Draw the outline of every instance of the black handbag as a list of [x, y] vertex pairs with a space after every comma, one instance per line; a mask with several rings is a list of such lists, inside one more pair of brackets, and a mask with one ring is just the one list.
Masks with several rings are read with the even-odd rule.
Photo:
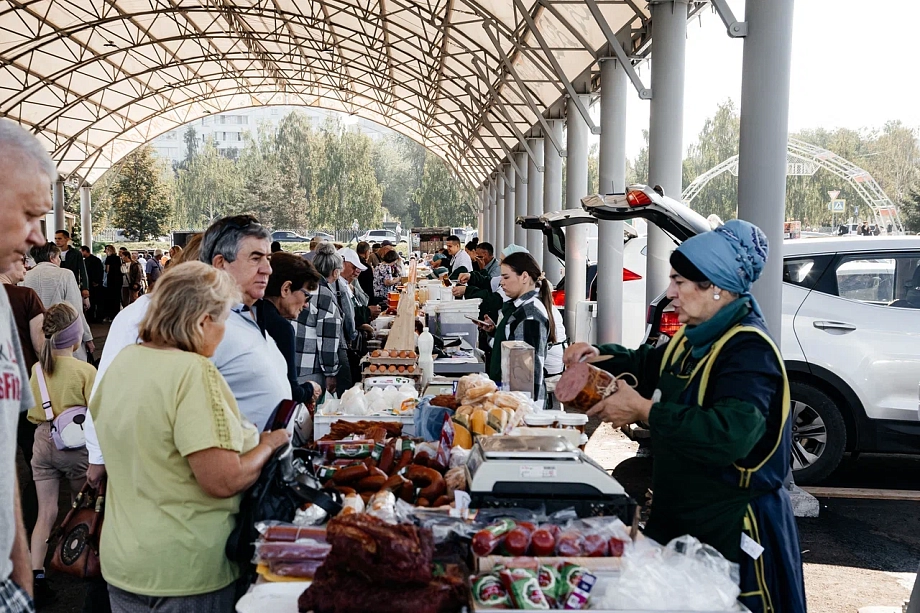
[[243, 496], [235, 527], [228, 538], [225, 549], [228, 559], [239, 564], [241, 584], [247, 585], [255, 579], [255, 565], [251, 564], [255, 551], [255, 543], [259, 536], [255, 523], [272, 520], [286, 522], [292, 521], [297, 510], [306, 503], [315, 504], [328, 513], [330, 517], [337, 515], [342, 509], [341, 498], [338, 493], [321, 491], [319, 481], [311, 474], [302, 458], [296, 458], [292, 445], [287, 445], [275, 453], [263, 468], [258, 480]]

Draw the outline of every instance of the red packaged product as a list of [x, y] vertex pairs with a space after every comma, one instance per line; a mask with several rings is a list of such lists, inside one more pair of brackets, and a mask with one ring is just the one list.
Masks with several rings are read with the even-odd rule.
[[626, 543], [622, 540], [615, 538], [610, 538], [608, 542], [609, 556], [614, 557], [622, 557]]
[[[533, 532], [531, 539], [531, 553], [535, 556], [550, 556], [554, 555], [556, 548], [556, 534], [558, 531], [558, 526], [552, 525], [543, 525]], [[553, 528], [557, 529], [554, 532]]]
[[295, 542], [277, 542], [263, 541], [257, 544], [257, 555], [263, 561], [291, 561], [314, 560], [324, 560], [332, 547], [328, 543], [307, 541]]
[[580, 532], [573, 529], [567, 529], [559, 534], [556, 541], [556, 555], [563, 557], [579, 557], [585, 555], [585, 536]]
[[606, 538], [599, 534], [589, 534], [584, 537], [584, 545], [585, 555], [589, 557], [607, 557], [609, 554], [608, 543]]
[[472, 549], [475, 555], [482, 557], [490, 555], [504, 540], [507, 534], [517, 527], [512, 519], [501, 519], [481, 530], [474, 535], [472, 541]]
[[267, 526], [262, 534], [265, 541], [293, 542], [302, 539], [312, 539], [312, 540], [325, 543], [327, 534], [325, 527], [301, 527], [290, 524], [278, 524], [276, 525]]
[[324, 562], [323, 560], [304, 560], [297, 562], [273, 561], [269, 563], [269, 570], [274, 574], [280, 576], [310, 579], [314, 578], [315, 573]]
[[535, 530], [534, 525], [528, 522], [519, 522], [515, 528], [506, 534], [503, 544], [503, 548], [508, 555], [515, 556], [525, 556], [531, 545], [532, 535]]

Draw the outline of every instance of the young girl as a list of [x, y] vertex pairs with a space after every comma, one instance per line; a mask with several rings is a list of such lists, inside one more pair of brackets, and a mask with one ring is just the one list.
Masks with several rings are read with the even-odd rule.
[[518, 252], [505, 257], [501, 265], [500, 285], [508, 299], [503, 305], [498, 323], [493, 325], [490, 318], [486, 315], [487, 325], [481, 326], [487, 333], [494, 334], [491, 357], [488, 372], [490, 378], [497, 383], [501, 383], [501, 341], [523, 341], [532, 346], [535, 354], [533, 399], [542, 402], [545, 396], [544, 375], [544, 365], [548, 346], [556, 342], [556, 332], [554, 320], [549, 314], [553, 308], [550, 285], [534, 259], [528, 252]]
[[88, 405], [96, 371], [92, 365], [74, 358], [73, 353], [81, 343], [83, 331], [82, 323], [73, 307], [66, 303], [59, 303], [51, 306], [46, 312], [42, 328], [45, 338], [39, 361], [33, 367], [30, 383], [36, 404], [27, 414], [29, 421], [39, 425], [34, 436], [32, 467], [39, 503], [38, 519], [31, 538], [31, 557], [35, 581], [36, 600], [49, 600], [51, 596], [44, 574], [44, 562], [47, 551], [47, 540], [58, 515], [58, 497], [61, 479], [68, 479], [74, 496], [83, 487], [88, 464], [86, 447], [70, 450], [58, 450], [51, 438], [51, 424], [42, 406], [42, 396], [37, 376], [39, 369], [43, 373], [53, 414], [56, 417], [71, 407]]

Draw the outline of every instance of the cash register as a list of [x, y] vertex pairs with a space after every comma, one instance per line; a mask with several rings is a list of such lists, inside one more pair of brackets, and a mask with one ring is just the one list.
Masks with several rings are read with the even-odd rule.
[[626, 524], [631, 524], [636, 506], [623, 487], [597, 463], [561, 436], [482, 436], [477, 439], [466, 465], [472, 508], [524, 507], [533, 509], [544, 507], [547, 513], [573, 507], [580, 517], [601, 516], [618, 516]]

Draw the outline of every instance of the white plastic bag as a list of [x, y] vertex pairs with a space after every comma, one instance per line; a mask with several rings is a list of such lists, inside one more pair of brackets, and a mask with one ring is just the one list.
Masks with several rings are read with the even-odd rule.
[[342, 396], [339, 407], [340, 413], [344, 415], [368, 415], [368, 408], [365, 399], [365, 395], [358, 384], [345, 392]]
[[642, 539], [624, 552], [620, 576], [606, 584], [604, 593], [592, 595], [592, 608], [615, 610], [674, 611], [739, 611], [746, 610], [736, 601], [740, 593], [738, 565], [727, 561], [718, 551], [689, 535], [675, 538], [664, 548], [649, 539]]

